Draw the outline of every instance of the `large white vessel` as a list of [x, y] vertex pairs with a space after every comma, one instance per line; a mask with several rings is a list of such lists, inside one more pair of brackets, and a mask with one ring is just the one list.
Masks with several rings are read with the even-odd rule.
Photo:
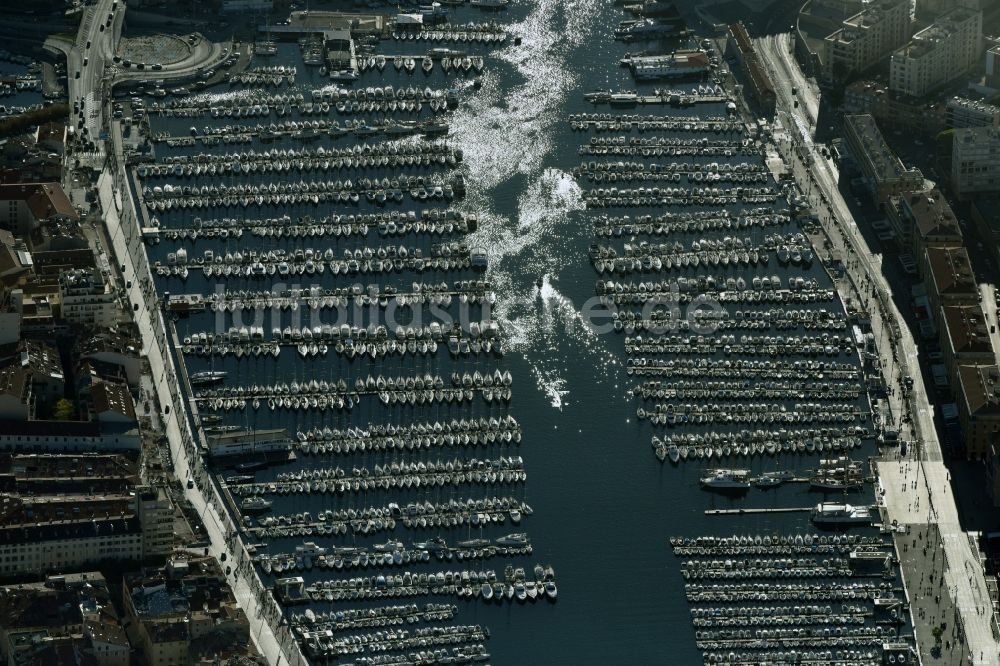
[[268, 511], [270, 510], [272, 505], [271, 501], [259, 496], [251, 496], [244, 499], [241, 504], [242, 511], [246, 513], [256, 513]]
[[699, 76], [709, 71], [711, 67], [711, 63], [707, 54], [699, 50], [679, 50], [670, 55], [652, 56], [635, 56], [623, 59], [622, 63], [628, 66], [637, 80], [651, 80], [669, 78], [680, 78], [692, 76]]
[[874, 521], [870, 506], [855, 506], [850, 504], [833, 502], [824, 502], [817, 504], [812, 513], [812, 521], [818, 525], [847, 525], [864, 524], [869, 525]]
[[709, 475], [700, 479], [701, 486], [706, 489], [724, 491], [744, 491], [749, 490], [751, 480], [750, 475], [750, 471], [745, 469], [714, 469], [709, 471]]

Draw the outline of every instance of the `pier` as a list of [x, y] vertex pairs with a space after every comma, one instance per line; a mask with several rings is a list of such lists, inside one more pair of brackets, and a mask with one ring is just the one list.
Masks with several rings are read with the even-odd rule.
[[761, 514], [786, 513], [793, 513], [810, 512], [814, 510], [815, 506], [809, 507], [792, 507], [770, 508], [754, 508], [744, 507], [732, 509], [708, 509], [704, 511], [705, 515], [728, 515]]

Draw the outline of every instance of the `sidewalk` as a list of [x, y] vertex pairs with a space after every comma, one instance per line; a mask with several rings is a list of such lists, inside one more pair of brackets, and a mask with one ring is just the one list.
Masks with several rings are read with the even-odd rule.
[[[118, 160], [111, 159], [97, 182], [108, 237], [113, 246], [116, 267], [125, 266], [125, 275], [135, 276], [128, 294], [129, 302], [139, 306], [134, 312], [142, 337], [143, 353], [148, 359], [158, 401], [164, 413], [163, 420], [164, 432], [169, 442], [177, 479], [196, 479], [196, 487], [186, 490], [185, 495], [201, 516], [211, 540], [210, 552], [219, 559], [226, 552], [228, 561], [223, 565], [235, 568], [229, 580], [238, 601], [247, 613], [254, 642], [269, 664], [302, 664], [307, 663], [285, 624], [277, 632], [273, 628], [281, 619], [281, 610], [269, 592], [263, 590], [217, 494], [189, 431], [186, 412], [179, 395], [171, 391], [177, 384], [172, 359], [169, 355], [164, 321], [157, 307], [157, 296], [128, 189], [123, 197], [111, 165]], [[112, 144], [116, 147], [115, 156], [121, 158], [120, 128], [116, 123], [112, 129]], [[123, 217], [131, 222], [122, 224]]]

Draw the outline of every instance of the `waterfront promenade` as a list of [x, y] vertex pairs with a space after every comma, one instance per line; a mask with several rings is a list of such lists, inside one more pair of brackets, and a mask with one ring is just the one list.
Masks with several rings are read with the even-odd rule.
[[[772, 49], [760, 49], [778, 88], [779, 108], [775, 143], [826, 234], [831, 248], [843, 257], [848, 279], [838, 284], [845, 302], [854, 302], [869, 316], [892, 409], [902, 439], [911, 443], [907, 461], [887, 460], [876, 465], [885, 494], [881, 500], [887, 518], [922, 533], [925, 547], [943, 552], [944, 583], [958, 610], [957, 630], [964, 637], [965, 655], [947, 663], [970, 663], [984, 666], [1000, 663], [1000, 643], [994, 630], [991, 609], [987, 596], [984, 573], [972, 543], [960, 524], [954, 496], [933, 421], [933, 410], [924, 388], [916, 344], [891, 296], [891, 290], [882, 273], [880, 256], [871, 252], [840, 193], [838, 171], [818, 150], [812, 139], [814, 121], [804, 109], [815, 108], [815, 104], [794, 105], [789, 86], [805, 77], [787, 71], [799, 67], [792, 58], [776, 57]], [[913, 617], [921, 653], [930, 656], [934, 640], [931, 634], [936, 618], [926, 615]], [[904, 558], [902, 570], [909, 592], [919, 595], [924, 569], [911, 558]], [[904, 378], [912, 379], [912, 389], [905, 388]], [[811, 94], [808, 86], [799, 92]]]
[[[182, 481], [189, 478], [195, 481], [194, 487], [185, 490], [186, 497], [201, 515], [211, 541], [210, 552], [232, 568], [229, 581], [250, 622], [253, 639], [269, 664], [297, 664], [306, 662], [286, 624], [282, 624], [280, 608], [269, 591], [263, 589], [208, 473], [194, 439], [187, 414], [180, 397], [176, 372], [167, 342], [166, 322], [159, 307], [132, 197], [128, 188], [120, 123], [111, 122], [109, 86], [107, 63], [116, 47], [125, 7], [118, 7], [114, 30], [96, 31], [96, 17], [104, 16], [111, 6], [110, 0], [103, 0], [87, 10], [75, 46], [65, 49], [71, 69], [83, 50], [89, 50], [91, 56], [79, 86], [71, 89], [71, 97], [102, 101], [99, 112], [88, 114], [88, 123], [94, 123], [93, 137], [109, 132], [99, 155], [101, 172], [97, 182], [97, 192], [107, 240], [119, 282], [126, 291], [125, 295], [142, 337], [142, 354], [147, 358], [165, 435], [169, 443], [175, 477]], [[92, 42], [90, 49], [82, 46], [84, 41]]]

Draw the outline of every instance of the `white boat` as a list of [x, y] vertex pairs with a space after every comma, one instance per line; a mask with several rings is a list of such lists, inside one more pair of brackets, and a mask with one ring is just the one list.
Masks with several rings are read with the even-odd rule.
[[249, 513], [270, 511], [272, 505], [271, 501], [259, 496], [251, 496], [244, 499], [241, 504], [241, 509], [245, 512]]
[[709, 475], [700, 479], [700, 484], [704, 489], [724, 491], [745, 491], [750, 489], [750, 471], [745, 469], [715, 469], [709, 471]]
[[812, 512], [812, 521], [818, 525], [870, 525], [874, 519], [869, 506], [855, 506], [850, 504], [833, 502], [818, 503]]
[[477, 7], [484, 9], [500, 9], [505, 8], [509, 5], [509, 0], [470, 0], [470, 6]]

